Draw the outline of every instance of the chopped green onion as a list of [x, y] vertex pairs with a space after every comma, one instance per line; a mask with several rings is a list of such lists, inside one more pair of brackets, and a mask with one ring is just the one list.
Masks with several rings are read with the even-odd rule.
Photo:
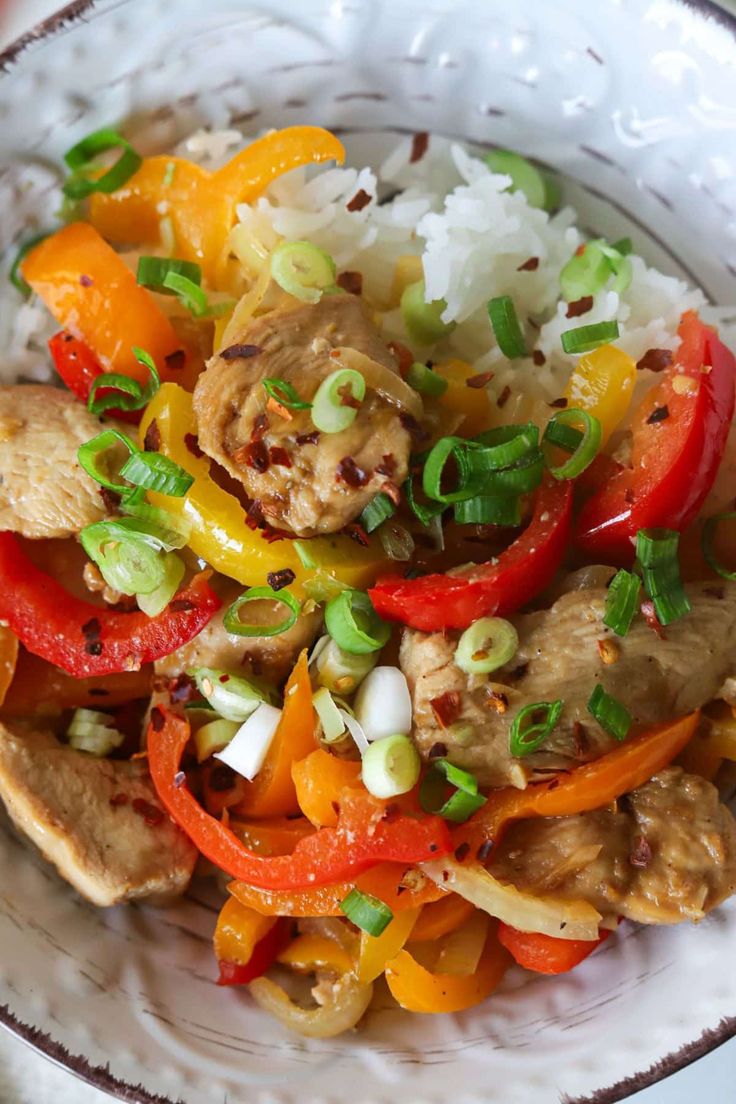
[[623, 741], [627, 736], [632, 724], [632, 718], [629, 712], [621, 702], [606, 692], [599, 682], [591, 693], [587, 706], [588, 710], [603, 729], [619, 741]]
[[167, 273], [163, 282], [163, 288], [174, 293], [195, 318], [217, 318], [229, 312], [233, 306], [232, 301], [210, 304], [206, 293], [199, 283], [173, 270]]
[[469, 674], [486, 674], [496, 670], [510, 661], [518, 650], [519, 640], [515, 627], [509, 621], [496, 617], [484, 617], [473, 623], [460, 637], [455, 653], [454, 662], [462, 670]]
[[318, 603], [326, 602], [349, 588], [347, 584], [342, 582], [333, 575], [314, 564], [317, 568], [314, 575], [304, 580], [303, 586], [306, 596]]
[[136, 450], [128, 459], [121, 470], [121, 475], [137, 486], [173, 497], [183, 497], [194, 482], [194, 477], [169, 458], [155, 452], [140, 452]]
[[286, 381], [276, 378], [267, 378], [262, 380], [263, 388], [269, 396], [281, 405], [289, 409], [300, 410], [311, 409], [312, 403], [301, 399], [293, 385]]
[[357, 416], [357, 410], [353, 403], [361, 404], [366, 394], [366, 384], [364, 376], [354, 369], [343, 368], [335, 371], [323, 380], [314, 396], [311, 415], [313, 423], [318, 430], [329, 434], [343, 431], [351, 425]]
[[418, 502], [414, 490], [414, 477], [410, 475], [406, 481], [402, 486], [402, 491], [410, 508], [419, 521], [426, 527], [436, 518], [443, 513], [446, 505], [433, 502], [425, 504]]
[[139, 609], [151, 618], [158, 616], [168, 605], [176, 594], [185, 574], [185, 566], [181, 558], [172, 552], [168, 552], [162, 557], [163, 567], [163, 577], [159, 586], [149, 593], [137, 593], [136, 598]]
[[[74, 200], [81, 200], [96, 192], [110, 194], [123, 186], [137, 171], [142, 163], [142, 159], [125, 138], [112, 128], [102, 128], [90, 134], [64, 154], [64, 161], [72, 173], [63, 184], [64, 196]], [[111, 168], [95, 179], [86, 174], [92, 169], [96, 155], [118, 148], [122, 154]]]
[[692, 609], [683, 586], [678, 559], [679, 533], [671, 530], [662, 529], [638, 530], [636, 541], [636, 556], [641, 567], [645, 592], [652, 602], [659, 622], [665, 626], [679, 619]]
[[[302, 606], [297, 598], [286, 589], [276, 590], [268, 586], [250, 588], [229, 607], [224, 616], [223, 623], [226, 632], [243, 637], [271, 637], [280, 635], [293, 627], [296, 622]], [[248, 625], [240, 620], [240, 609], [250, 601], [268, 601], [281, 604], [287, 607], [287, 616], [275, 625], [263, 624]]]
[[136, 278], [139, 285], [164, 294], [176, 294], [175, 289], [165, 282], [170, 273], [174, 273], [187, 279], [196, 285], [200, 286], [202, 276], [199, 264], [181, 259], [150, 256], [141, 256], [138, 261]]
[[539, 443], [539, 430], [534, 423], [500, 426], [482, 433], [472, 439], [472, 443], [482, 447], [483, 467], [489, 470], [499, 470], [510, 466], [525, 458], [537, 448]]
[[[145, 502], [139, 503], [122, 502], [120, 508], [121, 512], [137, 520], [137, 531], [148, 533], [153, 539], [158, 539], [160, 547], [168, 551], [184, 547], [188, 542], [191, 535], [191, 523], [183, 517], [178, 517], [166, 510], [149, 504]], [[117, 524], [122, 524], [121, 519], [117, 519]]]
[[124, 742], [124, 735], [115, 728], [113, 719], [110, 715], [89, 709], [80, 708], [75, 710], [67, 730], [70, 746], [77, 750], [99, 757], [107, 756]]
[[220, 718], [209, 722], [194, 731], [193, 738], [198, 763], [202, 763], [212, 755], [220, 751], [229, 744], [240, 728], [240, 723]]
[[307, 569], [318, 569], [319, 565], [318, 561], [312, 553], [312, 549], [308, 540], [297, 540], [293, 540], [293, 546], [298, 556], [303, 567]]
[[510, 359], [522, 357], [526, 354], [525, 340], [511, 296], [505, 295], [490, 300], [486, 306], [496, 341], [503, 354]]
[[[469, 458], [468, 442], [461, 438], [449, 436], [440, 439], [433, 447], [425, 461], [422, 477], [423, 490], [428, 497], [445, 505], [473, 497], [479, 490], [478, 481], [473, 479], [473, 474]], [[457, 468], [458, 481], [456, 489], [448, 492], [442, 492], [442, 481], [445, 468], [451, 457], [454, 461]]]
[[534, 448], [530, 453], [513, 466], [497, 471], [485, 471], [483, 450], [470, 450], [469, 459], [472, 478], [471, 485], [478, 486], [478, 480], [482, 480], [483, 493], [496, 497], [516, 496], [531, 492], [541, 484], [544, 472], [544, 456], [539, 448]]
[[128, 436], [114, 429], [106, 429], [95, 437], [78, 448], [77, 456], [80, 465], [89, 476], [107, 490], [127, 497], [134, 490], [129, 483], [115, 482], [107, 472], [101, 468], [100, 460], [118, 444], [122, 444], [128, 451], [129, 459], [138, 453], [137, 446]]
[[414, 362], [409, 369], [406, 378], [406, 382], [419, 393], [425, 395], [437, 398], [444, 394], [448, 387], [448, 381], [421, 362]]
[[360, 516], [359, 521], [366, 533], [370, 533], [377, 529], [382, 523], [393, 516], [397, 509], [387, 494], [381, 492], [365, 507]]
[[561, 335], [561, 342], [563, 350], [569, 354], [577, 354], [590, 351], [619, 338], [619, 325], [617, 320], [613, 320], [589, 324], [565, 331]]
[[568, 302], [574, 302], [587, 296], [594, 296], [607, 287], [611, 276], [616, 276], [611, 289], [620, 294], [629, 286], [632, 276], [631, 262], [626, 259], [624, 251], [618, 248], [619, 244], [626, 245], [627, 241], [631, 252], [631, 242], [627, 238], [611, 246], [603, 239], [596, 239], [586, 243], [582, 252], [574, 254], [562, 269], [560, 275], [560, 285], [564, 299]]
[[421, 280], [407, 286], [401, 296], [400, 305], [403, 322], [411, 340], [420, 345], [431, 345], [448, 335], [456, 327], [454, 322], [445, 323], [441, 317], [448, 305], [442, 298], [431, 302], [425, 302], [425, 281]]
[[701, 536], [701, 545], [704, 557], [709, 566], [720, 576], [725, 579], [732, 580], [736, 579], [736, 570], [730, 570], [721, 564], [714, 547], [718, 528], [721, 522], [730, 521], [736, 519], [736, 512], [731, 511], [717, 514], [707, 519], [704, 524]]
[[357, 655], [346, 652], [329, 636], [321, 638], [324, 642], [310, 663], [314, 668], [317, 683], [330, 691], [342, 695], [351, 695], [375, 666], [378, 661], [378, 651]]
[[[134, 345], [132, 350], [138, 362], [148, 369], [150, 378], [144, 389], [136, 379], [117, 373], [103, 373], [93, 381], [87, 401], [87, 408], [91, 413], [99, 415], [112, 408], [123, 410], [136, 410], [141, 409], [148, 404], [160, 388], [160, 377], [152, 357], [145, 351]], [[96, 397], [99, 389], [114, 389], [115, 393]]]
[[371, 936], [376, 937], [381, 935], [393, 918], [393, 913], [389, 906], [374, 896], [353, 888], [340, 904], [340, 908], [343, 912], [354, 925]]
[[602, 432], [600, 420], [585, 410], [574, 408], [558, 411], [549, 422], [543, 438], [543, 443], [551, 444], [555, 437], [555, 431], [561, 427], [576, 429], [578, 423], [582, 423], [584, 428], [580, 439], [572, 455], [562, 463], [558, 465], [551, 464], [547, 458], [548, 470], [555, 479], [564, 480], [575, 478], [588, 468], [596, 456], [600, 446]]
[[507, 527], [518, 527], [521, 523], [522, 515], [520, 498], [511, 496], [503, 497], [484, 495], [479, 495], [471, 499], [456, 503], [454, 507], [454, 519], [457, 524], [492, 525]]
[[308, 241], [283, 242], [271, 254], [271, 274], [276, 283], [286, 292], [304, 302], [315, 303], [320, 299], [323, 292], [336, 284], [336, 266], [331, 256], [323, 250]]
[[571, 453], [578, 449], [584, 438], [584, 433], [572, 426], [568, 426], [553, 418], [547, 425], [543, 439], [543, 443], [562, 448]]
[[312, 701], [321, 725], [324, 742], [328, 744], [338, 741], [343, 735], [346, 729], [345, 722], [329, 690], [325, 687], [321, 687], [313, 695]]
[[328, 602], [325, 611], [325, 624], [328, 632], [342, 650], [354, 655], [361, 655], [378, 651], [386, 644], [391, 634], [391, 626], [380, 619], [366, 593], [356, 590], [346, 590]]
[[611, 245], [611, 248], [617, 252], [622, 256], [627, 256], [633, 252], [633, 243], [631, 238], [627, 236], [618, 240]]
[[114, 522], [101, 522], [90, 525], [81, 531], [80, 538], [85, 552], [98, 567], [106, 583], [115, 590], [127, 595], [150, 594], [159, 588], [165, 580], [164, 560], [160, 550], [134, 533], [115, 526]]
[[[143, 512], [137, 517], [140, 506], [136, 505], [132, 507], [122, 506], [131, 516], [115, 518], [93, 524], [82, 530], [82, 535], [91, 533], [90, 541], [108, 542], [136, 540], [145, 543], [154, 550], [167, 552], [181, 548], [186, 544], [185, 534], [179, 528], [174, 528], [146, 516]], [[167, 512], [160, 511], [165, 517]]]
[[[419, 795], [420, 806], [427, 813], [439, 815], [458, 824], [466, 821], [488, 800], [478, 792], [478, 783], [474, 775], [455, 766], [443, 757], [432, 762], [420, 786]], [[454, 792], [446, 798], [447, 784], [455, 788]]]
[[417, 749], [409, 737], [403, 734], [393, 734], [376, 740], [370, 744], [363, 754], [361, 777], [366, 789], [374, 796], [383, 799], [388, 799], [409, 792], [416, 784], [419, 778], [421, 762]]
[[638, 576], [622, 568], [615, 575], [608, 588], [603, 623], [619, 636], [627, 635], [635, 615], [639, 608], [639, 597], [641, 585], [641, 581]]
[[266, 694], [252, 683], [243, 678], [224, 670], [205, 667], [197, 667], [186, 672], [195, 679], [198, 690], [211, 706], [225, 719], [242, 723], [253, 713], [260, 703], [266, 700]]
[[507, 190], [511, 192], [521, 191], [525, 196], [530, 206], [550, 211], [559, 204], [559, 189], [555, 182], [546, 174], [541, 172], [530, 162], [519, 154], [509, 150], [499, 149], [487, 153], [484, 159], [493, 173], [509, 176], [512, 182]]
[[52, 231], [45, 231], [35, 235], [21, 244], [16, 254], [8, 274], [9, 280], [26, 299], [31, 295], [32, 290], [30, 286], [23, 277], [21, 271], [21, 266], [24, 259], [33, 248], [51, 235]]
[[564, 702], [559, 699], [552, 702], [536, 702], [522, 708], [515, 717], [511, 727], [509, 745], [511, 755], [518, 758], [523, 757], [537, 750], [551, 734], [561, 715]]

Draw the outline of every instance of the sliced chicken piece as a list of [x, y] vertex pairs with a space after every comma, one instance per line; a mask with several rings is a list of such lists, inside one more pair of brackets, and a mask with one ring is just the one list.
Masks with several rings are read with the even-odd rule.
[[736, 822], [710, 782], [671, 766], [619, 801], [617, 810], [606, 809], [574, 816], [523, 821], [507, 829], [489, 868], [495, 876], [522, 889], [587, 901], [608, 918], [619, 916], [643, 923], [669, 924], [688, 919], [698, 920], [736, 891]]
[[401, 411], [370, 386], [351, 426], [340, 433], [317, 434], [308, 410], [287, 411], [287, 418], [266, 410], [268, 397], [260, 383], [267, 377], [293, 385], [302, 400], [311, 401], [321, 381], [339, 367], [329, 352], [343, 345], [357, 350], [398, 376], [396, 364], [372, 322], [362, 301], [354, 295], [329, 295], [315, 304], [275, 310], [256, 320], [237, 340], [237, 345], [250, 346], [249, 355], [239, 357], [226, 350], [210, 360], [195, 389], [194, 402], [200, 447], [242, 484], [248, 497], [259, 502], [266, 522], [304, 537], [335, 532], [355, 518], [386, 482], [398, 485], [407, 477], [410, 433], [402, 426]]
[[74, 535], [86, 526], [104, 518], [108, 512], [100, 487], [83, 471], [76, 458], [80, 446], [101, 432], [103, 425], [70, 393], [50, 386], [25, 384], [0, 388], [0, 530], [10, 530], [31, 538], [53, 538]]
[[[586, 708], [591, 692], [597, 683], [626, 706], [633, 718], [632, 734], [654, 724], [691, 712], [716, 696], [727, 677], [736, 671], [736, 583], [693, 583], [687, 589], [693, 610], [658, 635], [638, 616], [625, 638], [616, 637], [603, 623], [606, 589], [592, 586], [563, 595], [549, 610], [514, 617], [521, 645], [509, 666], [488, 676], [469, 676], [455, 666], [454, 655], [459, 633], [431, 634], [405, 630], [399, 659], [412, 693], [414, 709], [414, 738], [425, 759], [436, 744], [444, 744], [451, 762], [474, 772], [483, 785], [523, 785], [530, 774], [594, 759], [616, 746], [617, 740], [598, 725]], [[540, 750], [520, 760], [509, 755], [509, 734], [514, 717], [526, 704], [564, 700], [563, 716]], [[450, 710], [439, 700], [447, 693], [458, 696]]]
[[11, 729], [0, 723], [0, 797], [17, 828], [31, 840], [74, 888], [95, 905], [106, 906], [141, 898], [152, 898], [162, 902], [183, 892], [191, 879], [198, 851], [161, 808], [144, 761], [119, 761], [94, 757], [60, 744], [52, 734], [16, 725]]

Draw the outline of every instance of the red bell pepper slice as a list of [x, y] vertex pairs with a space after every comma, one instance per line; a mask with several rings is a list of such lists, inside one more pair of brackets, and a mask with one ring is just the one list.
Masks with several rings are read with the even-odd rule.
[[276, 856], [262, 856], [248, 849], [229, 828], [206, 812], [190, 791], [185, 781], [178, 786], [181, 759], [190, 737], [190, 726], [186, 719], [163, 707], [153, 707], [147, 738], [149, 768], [158, 796], [175, 822], [184, 830], [203, 855], [234, 878], [264, 889], [305, 889], [347, 880], [376, 864], [385, 861], [413, 864], [449, 853], [452, 843], [447, 825], [440, 817], [400, 815], [390, 819], [385, 817], [385, 804], [360, 791], [345, 791], [341, 796], [341, 811], [337, 826], [320, 829], [299, 840], [291, 854]]
[[526, 530], [496, 561], [471, 568], [461, 575], [434, 574], [414, 579], [391, 577], [380, 580], [368, 593], [378, 614], [385, 619], [399, 621], [414, 628], [429, 632], [450, 628], [464, 629], [481, 617], [498, 614], [504, 616], [523, 606], [551, 582], [564, 554], [571, 521], [572, 483], [549, 480], [543, 484], [537, 495], [533, 517]]
[[95, 606], [71, 595], [55, 580], [36, 567], [25, 554], [18, 540], [11, 532], [0, 533], [0, 620], [6, 623], [28, 650], [79, 679], [134, 670], [169, 654], [195, 637], [221, 606], [221, 601], [209, 585], [206, 573], [196, 575], [160, 615], [151, 619], [142, 612], [120, 612]]
[[[93, 351], [85, 343], [68, 332], [62, 330], [49, 339], [48, 345], [57, 373], [70, 391], [86, 404], [94, 382], [104, 371]], [[108, 415], [136, 425], [142, 417], [142, 410], [125, 411], [110, 409]], [[114, 388], [100, 388], [97, 395], [101, 397], [114, 392]]]
[[498, 923], [498, 941], [507, 949], [518, 964], [529, 970], [544, 974], [555, 975], [569, 971], [590, 955], [610, 934], [610, 930], [602, 930], [597, 940], [566, 940], [539, 933], [524, 932], [503, 923]]
[[[636, 534], [639, 529], [661, 527], [680, 531], [686, 528], [695, 518], [713, 484], [724, 450], [734, 410], [734, 386], [736, 378], [736, 360], [711, 328], [704, 325], [693, 311], [684, 313], [678, 332], [682, 341], [673, 365], [643, 400], [633, 419], [631, 465], [614, 474], [582, 507], [575, 530], [575, 542], [586, 555], [601, 562], [628, 563], [633, 559]], [[653, 412], [665, 408], [668, 415], [661, 420], [650, 421]]]
[[216, 985], [223, 986], [244, 985], [263, 975], [290, 942], [292, 923], [287, 917], [281, 917], [276, 923], [255, 946], [250, 959], [245, 965], [224, 960], [218, 960], [219, 975]]

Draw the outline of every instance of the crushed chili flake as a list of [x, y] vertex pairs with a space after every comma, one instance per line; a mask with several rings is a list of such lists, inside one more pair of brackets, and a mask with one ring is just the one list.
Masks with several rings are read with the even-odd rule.
[[361, 296], [363, 280], [362, 273], [355, 271], [346, 271], [339, 274], [336, 281], [337, 286], [350, 294]]
[[653, 348], [648, 350], [636, 363], [637, 369], [658, 372], [662, 371], [671, 365], [673, 361], [673, 353], [667, 349]]
[[477, 853], [477, 858], [480, 863], [485, 863], [490, 856], [494, 846], [494, 842], [491, 840], [486, 840], [479, 846]]
[[546, 359], [545, 355], [541, 350], [535, 349], [532, 354], [532, 359], [535, 366], [542, 366], [546, 363]]
[[422, 159], [428, 149], [429, 141], [429, 135], [427, 131], [418, 132], [413, 135], [410, 158], [409, 163], [413, 164]]
[[275, 414], [287, 422], [293, 420], [293, 415], [289, 409], [272, 396], [269, 396], [266, 406], [266, 409], [270, 412]]
[[175, 789], [181, 788], [186, 782], [186, 776], [185, 771], [181, 770], [175, 774], [173, 781]]
[[104, 504], [107, 510], [111, 512], [116, 511], [120, 504], [121, 496], [105, 487], [100, 487], [99, 491]]
[[296, 437], [296, 445], [301, 446], [315, 444], [319, 441], [320, 435], [319, 431], [316, 430], [308, 433], [301, 434]]
[[113, 808], [123, 806], [127, 804], [129, 800], [128, 794], [121, 792], [114, 795], [109, 799], [109, 803]]
[[380, 491], [388, 497], [394, 505], [398, 507], [401, 501], [401, 492], [399, 487], [393, 482], [388, 480], [381, 484]]
[[459, 718], [461, 710], [461, 694], [457, 691], [447, 691], [440, 696], [431, 700], [430, 705], [435, 716], [439, 724], [442, 728], [446, 728]]
[[462, 862], [466, 857], [470, 850], [470, 845], [467, 841], [460, 844], [455, 850], [454, 854], [455, 858], [458, 862]]
[[509, 703], [507, 695], [490, 687], [487, 691], [485, 704], [486, 708], [493, 709], [501, 716], [507, 712]]
[[370, 477], [368, 473], [357, 465], [353, 458], [348, 456], [341, 459], [336, 470], [336, 478], [341, 481], [354, 488], [360, 488], [366, 485], [369, 481]]
[[165, 716], [162, 710], [156, 706], [151, 710], [150, 721], [151, 726], [154, 732], [158, 733], [163, 730], [165, 723]]
[[267, 573], [267, 583], [274, 591], [278, 591], [290, 585], [296, 579], [295, 572], [290, 568], [286, 568], [273, 572]]
[[271, 446], [268, 453], [270, 463], [276, 466], [282, 466], [290, 469], [293, 465], [291, 457], [285, 448], [278, 446]]
[[517, 267], [517, 271], [536, 271], [539, 265], [539, 257], [533, 256]]
[[98, 656], [102, 654], [103, 649], [103, 645], [99, 638], [101, 633], [101, 624], [98, 618], [93, 618], [80, 627], [85, 640], [85, 649], [86, 653], [92, 656]]
[[135, 798], [132, 802], [132, 809], [143, 818], [145, 824], [150, 827], [154, 827], [159, 825], [165, 820], [165, 814], [159, 807], [142, 798]]
[[346, 524], [343, 530], [346, 535], [357, 543], [362, 547], [369, 547], [370, 543], [370, 539], [364, 528], [356, 522]]
[[93, 286], [94, 282], [93, 278], [86, 274], [81, 274], [79, 278], [79, 284], [83, 287], [87, 288]]
[[353, 392], [351, 383], [347, 383], [337, 389], [337, 393], [340, 397], [340, 406], [358, 410], [361, 405], [361, 400], [357, 398]]
[[249, 528], [253, 530], [260, 528], [265, 524], [265, 519], [263, 513], [261, 501], [255, 498], [249, 505], [246, 514], [246, 523]]
[[383, 454], [381, 463], [375, 467], [375, 473], [390, 478], [394, 475], [396, 468], [396, 462], [393, 454]]
[[414, 442], [419, 443], [425, 442], [430, 439], [431, 434], [424, 428], [420, 424], [414, 416], [403, 410], [398, 417], [401, 425], [411, 436]]
[[446, 744], [438, 741], [433, 744], [429, 750], [428, 754], [428, 758], [442, 758], [447, 756], [448, 750]]
[[591, 295], [581, 297], [581, 298], [568, 304], [566, 312], [566, 318], [575, 318], [588, 312], [592, 309], [594, 302], [594, 297]]
[[621, 650], [617, 642], [611, 639], [604, 638], [597, 641], [597, 646], [598, 652], [603, 663], [607, 665], [612, 665], [619, 661]]
[[187, 433], [184, 437], [184, 443], [189, 452], [197, 458], [201, 458], [204, 454], [198, 443], [198, 437], [192, 433]]
[[387, 347], [397, 361], [400, 375], [405, 378], [414, 361], [414, 357], [410, 349], [401, 342], [389, 341]]
[[273, 543], [285, 539], [293, 539], [293, 534], [284, 530], [275, 528], [264, 521], [262, 529], [262, 533], [263, 539], [269, 543]]
[[226, 361], [242, 358], [251, 358], [259, 354], [263, 351], [261, 347], [255, 345], [242, 343], [236, 343], [226, 348], [219, 353], [220, 357]]
[[401, 814], [401, 809], [397, 802], [389, 802], [385, 808], [382, 819], [387, 822], [390, 823], [394, 822]]
[[469, 377], [465, 382], [466, 386], [472, 389], [480, 389], [486, 386], [494, 377], [494, 372], [490, 371], [477, 374]]
[[172, 612], [188, 612], [194, 610], [196, 607], [194, 602], [191, 599], [181, 598], [172, 600], [167, 608]]
[[162, 440], [160, 431], [156, 419], [153, 419], [147, 429], [144, 438], [144, 451], [159, 451]]
[[372, 198], [364, 189], [360, 189], [346, 205], [347, 211], [352, 212], [360, 211], [366, 207], [371, 202]]
[[186, 354], [184, 349], [178, 349], [164, 357], [164, 361], [169, 369], [176, 371], [183, 369], [186, 362]]
[[574, 750], [576, 758], [581, 759], [585, 757], [590, 747], [590, 743], [586, 727], [579, 721], [574, 721], [572, 736]]
[[547, 404], [552, 408], [560, 409], [564, 409], [568, 406], [568, 401], [566, 397], [563, 396]]
[[185, 673], [182, 673], [168, 681], [168, 690], [171, 701], [177, 703], [189, 703], [198, 696], [198, 692], [195, 680]]
[[669, 410], [667, 405], [655, 408], [647, 419], [647, 424], [654, 424], [666, 420], [669, 416]]
[[250, 438], [251, 443], [262, 439], [269, 426], [269, 421], [267, 415], [264, 413], [260, 413], [254, 420]]
[[224, 792], [231, 789], [235, 786], [236, 777], [235, 773], [230, 767], [225, 764], [219, 764], [213, 767], [209, 774], [208, 782], [209, 788], [215, 792]]
[[260, 438], [252, 441], [236, 450], [232, 455], [233, 460], [240, 465], [245, 464], [261, 474], [265, 473], [268, 469], [270, 464], [268, 448]]
[[652, 848], [645, 836], [641, 835], [636, 837], [629, 855], [629, 861], [631, 865], [637, 868], [646, 868], [652, 860]]
[[648, 599], [641, 603], [640, 610], [645, 619], [648, 627], [652, 629], [659, 639], [666, 639], [664, 630], [658, 618], [652, 601]]
[[498, 408], [503, 408], [511, 395], [511, 389], [507, 384], [502, 391], [497, 400], [497, 404]]
[[626, 488], [624, 495], [624, 499], [627, 505], [632, 505], [635, 501], [635, 496], [633, 490], [630, 488]]

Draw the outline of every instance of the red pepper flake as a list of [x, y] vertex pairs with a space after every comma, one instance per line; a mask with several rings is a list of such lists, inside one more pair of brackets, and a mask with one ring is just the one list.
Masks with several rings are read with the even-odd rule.
[[388, 823], [392, 823], [400, 817], [401, 813], [401, 809], [398, 803], [394, 802], [390, 802], [386, 806], [383, 813], [382, 820]]
[[466, 857], [470, 850], [470, 845], [467, 841], [460, 844], [455, 850], [454, 854], [455, 858], [458, 862], [462, 862]]
[[295, 440], [298, 446], [317, 444], [320, 438], [320, 434], [317, 430], [307, 433], [298, 435]]
[[566, 397], [563, 396], [547, 404], [551, 407], [558, 409], [566, 409], [568, 405], [568, 401]]
[[667, 405], [655, 408], [647, 419], [647, 424], [655, 424], [665, 420], [669, 417], [669, 410]]
[[153, 419], [147, 429], [144, 438], [144, 450], [155, 452], [159, 450], [162, 442], [161, 433], [156, 420]]
[[186, 447], [191, 454], [197, 458], [201, 458], [204, 454], [198, 443], [198, 436], [192, 433], [187, 433], [184, 437], [184, 442]]
[[568, 303], [566, 314], [566, 318], [575, 318], [588, 312], [592, 309], [594, 302], [593, 296], [589, 295], [572, 302]]
[[165, 715], [160, 707], [156, 706], [151, 710], [150, 721], [151, 726], [154, 732], [158, 733], [162, 731], [165, 725]]
[[337, 392], [340, 397], [340, 406], [358, 410], [361, 405], [361, 401], [355, 396], [349, 383], [339, 387]]
[[465, 382], [467, 387], [473, 389], [481, 389], [487, 385], [494, 377], [494, 374], [491, 370], [486, 372], [470, 376]]
[[428, 754], [428, 758], [442, 758], [447, 756], [448, 750], [446, 744], [438, 741], [433, 744], [429, 750]]
[[507, 695], [494, 689], [488, 688], [484, 704], [486, 708], [495, 710], [498, 714], [502, 715], [507, 712], [509, 703]]
[[110, 797], [109, 802], [110, 806], [114, 808], [126, 805], [128, 803], [129, 799], [128, 795], [122, 791]]
[[372, 197], [364, 189], [360, 189], [346, 205], [346, 209], [350, 212], [355, 212], [360, 211], [370, 204]]
[[174, 371], [182, 370], [185, 366], [186, 362], [186, 354], [184, 349], [178, 349], [164, 357], [165, 365], [170, 369]]
[[383, 454], [381, 464], [377, 465], [375, 469], [375, 473], [390, 478], [394, 475], [396, 468], [396, 462], [394, 456], [391, 454]]
[[224, 674], [220, 675], [218, 680], [222, 685], [227, 684], [230, 680], [231, 676], [226, 673], [222, 673]]
[[174, 787], [178, 789], [182, 787], [186, 782], [186, 775], [184, 771], [180, 769], [175, 775], [173, 781]]
[[539, 265], [539, 257], [533, 256], [517, 267], [517, 271], [534, 271], [538, 269]]
[[208, 784], [210, 789], [214, 792], [225, 792], [234, 788], [236, 779], [235, 773], [230, 767], [225, 764], [219, 764], [211, 770], [208, 779]]
[[240, 465], [245, 464], [261, 474], [265, 473], [269, 467], [269, 454], [268, 449], [265, 444], [261, 439], [256, 439], [237, 449], [232, 455], [233, 460]]
[[356, 271], [346, 271], [339, 274], [336, 281], [338, 287], [351, 294], [360, 296], [362, 292], [363, 277], [361, 273]]
[[666, 639], [664, 631], [655, 611], [654, 604], [651, 600], [647, 599], [641, 603], [640, 609], [649, 628], [653, 630], [659, 639]]
[[412, 141], [411, 152], [409, 162], [411, 164], [415, 163], [422, 159], [428, 149], [429, 141], [429, 135], [427, 131], [414, 133]]
[[343, 531], [351, 539], [363, 547], [369, 547], [370, 540], [364, 528], [358, 523], [354, 522], [346, 525]]
[[226, 361], [251, 358], [259, 354], [263, 351], [261, 347], [255, 345], [238, 343], [230, 346], [220, 352], [220, 357]]
[[659, 372], [665, 369], [671, 365], [673, 361], [673, 353], [668, 349], [651, 348], [637, 361], [636, 368], [640, 370], [648, 370], [654, 372]]
[[179, 703], [189, 703], [198, 696], [198, 692], [195, 681], [191, 677], [183, 673], [168, 681], [168, 691], [172, 702]]
[[79, 278], [79, 284], [83, 287], [88, 288], [93, 286], [94, 282], [93, 278], [86, 274], [81, 274]]
[[265, 520], [260, 499], [255, 499], [249, 504], [246, 514], [246, 523], [249, 528], [253, 530], [261, 528], [265, 525]]
[[636, 837], [629, 855], [629, 861], [632, 866], [643, 869], [649, 865], [652, 859], [652, 849], [647, 839], [642, 835]]
[[336, 478], [339, 480], [356, 489], [363, 487], [369, 482], [370, 477], [368, 473], [357, 465], [353, 458], [348, 456], [343, 458], [339, 463], [336, 470]]
[[165, 820], [165, 814], [159, 807], [142, 798], [137, 798], [133, 800], [132, 805], [134, 812], [143, 817], [145, 824], [150, 827], [154, 827], [159, 825]]
[[195, 603], [190, 599], [180, 598], [182, 599], [175, 599], [170, 602], [168, 609], [173, 612], [189, 612], [195, 609], [196, 607]]
[[581, 256], [584, 254], [586, 247], [586, 243], [582, 243], [576, 248], [574, 256]]
[[511, 395], [511, 388], [507, 384], [502, 391], [497, 400], [497, 404], [498, 408], [503, 408]]
[[586, 755], [590, 747], [590, 743], [586, 727], [579, 721], [574, 722], [572, 735], [574, 751], [576, 759], [583, 759]]
[[105, 487], [100, 487], [99, 492], [106, 509], [111, 512], [116, 511], [120, 504], [121, 496]]
[[633, 505], [635, 501], [635, 495], [632, 488], [626, 488], [624, 495], [624, 499], [627, 505]]
[[266, 409], [270, 412], [287, 421], [293, 420], [293, 416], [291, 412], [287, 407], [272, 396], [269, 396], [266, 406]]
[[290, 469], [293, 465], [291, 457], [285, 448], [278, 446], [272, 446], [269, 450], [269, 457], [270, 463], [276, 466], [282, 466]]
[[440, 696], [431, 700], [430, 705], [435, 716], [439, 724], [442, 728], [447, 728], [459, 717], [461, 710], [461, 694], [457, 691], [447, 691]]
[[399, 416], [399, 420], [402, 427], [411, 435], [412, 439], [415, 443], [422, 443], [427, 441], [431, 436], [429, 432], [421, 426], [417, 419], [407, 412], [402, 411]]
[[267, 583], [274, 591], [278, 591], [292, 584], [295, 579], [295, 572], [290, 568], [285, 568], [267, 574]]
[[101, 624], [98, 618], [93, 618], [80, 627], [85, 640], [85, 652], [92, 656], [98, 656], [102, 654], [103, 649], [103, 645], [99, 638], [101, 633]]
[[492, 853], [494, 846], [494, 842], [491, 840], [486, 840], [479, 846], [477, 853], [477, 858], [480, 863], [485, 863]]
[[278, 541], [286, 539], [293, 540], [293, 534], [284, 530], [275, 528], [264, 522], [261, 532], [264, 540], [270, 543], [274, 543]]
[[405, 378], [414, 362], [414, 358], [412, 352], [407, 346], [400, 342], [390, 341], [387, 346], [397, 362], [399, 373], [403, 379]]
[[544, 353], [539, 349], [535, 349], [532, 354], [532, 358], [534, 365], [539, 367], [543, 366], [546, 362], [546, 358]]

